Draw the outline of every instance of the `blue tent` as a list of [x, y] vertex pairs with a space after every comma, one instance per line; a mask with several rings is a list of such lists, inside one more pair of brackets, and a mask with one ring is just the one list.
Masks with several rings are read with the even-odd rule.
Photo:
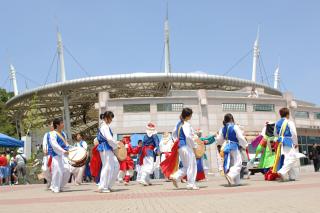
[[20, 140], [10, 137], [4, 134], [0, 133], [0, 147], [22, 147], [24, 146], [24, 142]]

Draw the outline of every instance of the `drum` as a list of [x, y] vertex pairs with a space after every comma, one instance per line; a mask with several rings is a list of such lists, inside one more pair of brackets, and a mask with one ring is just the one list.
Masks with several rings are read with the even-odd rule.
[[69, 149], [68, 160], [69, 164], [74, 167], [82, 167], [86, 162], [88, 155], [87, 157], [87, 152], [84, 148], [80, 147], [74, 147]]
[[122, 161], [126, 159], [127, 155], [127, 149], [125, 147], [124, 143], [120, 142], [118, 142], [118, 149], [115, 150], [114, 153], [120, 162], [121, 161]]
[[198, 138], [196, 139], [195, 140], [196, 144], [197, 142], [197, 147], [195, 153], [196, 158], [201, 158], [205, 153], [205, 146], [203, 141], [202, 141]]

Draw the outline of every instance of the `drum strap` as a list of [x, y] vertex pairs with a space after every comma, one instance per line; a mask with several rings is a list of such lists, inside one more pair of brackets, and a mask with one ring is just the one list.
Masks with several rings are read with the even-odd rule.
[[55, 131], [56, 133], [62, 140], [65, 144], [66, 146], [67, 144], [67, 143], [65, 139], [62, 135], [63, 134], [61, 134], [57, 131]]
[[227, 141], [228, 141], [228, 137], [229, 129], [230, 125], [228, 125], [226, 134], [225, 139]]
[[280, 162], [281, 154], [281, 148], [283, 141], [284, 134], [288, 124], [288, 121], [285, 120], [282, 125], [279, 133], [281, 139], [278, 144], [276, 152], [275, 160], [272, 168], [272, 173], [277, 173]]

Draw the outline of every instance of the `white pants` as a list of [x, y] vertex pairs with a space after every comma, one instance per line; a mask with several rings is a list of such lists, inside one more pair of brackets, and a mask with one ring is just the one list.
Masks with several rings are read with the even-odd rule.
[[240, 184], [240, 173], [242, 166], [242, 159], [240, 151], [238, 149], [236, 150], [231, 150], [230, 153], [230, 165], [229, 172], [227, 174], [233, 181], [236, 185]]
[[176, 179], [180, 179], [187, 175], [187, 186], [190, 187], [196, 186], [195, 185], [197, 170], [196, 158], [194, 153], [192, 149], [191, 148], [187, 146], [184, 146], [178, 149], [180, 160], [182, 161], [183, 167], [173, 174], [173, 178]]
[[147, 156], [143, 158], [143, 165], [141, 167], [141, 181], [146, 181], [144, 182], [150, 183], [150, 174], [152, 174], [154, 169], [154, 157], [152, 156]]
[[62, 188], [66, 185], [69, 179], [70, 175], [69, 165], [65, 163], [64, 156], [54, 156], [52, 159], [52, 163], [51, 168], [52, 172], [51, 187], [50, 187], [52, 191], [56, 192], [60, 192]]
[[111, 150], [107, 150], [107, 151], [100, 152], [100, 156], [102, 164], [102, 167], [100, 177], [99, 190], [107, 190], [111, 189], [115, 182], [116, 182], [117, 176], [119, 172], [119, 163], [116, 157], [112, 151]]
[[209, 165], [208, 160], [203, 157], [202, 156], [203, 169], [206, 177], [206, 179], [209, 172]]
[[77, 184], [81, 184], [83, 180], [83, 177], [86, 165], [85, 165], [81, 167], [74, 167], [70, 170], [72, 170], [71, 173], [73, 174], [74, 178], [74, 182]]
[[218, 150], [218, 148], [216, 152], [217, 159], [217, 163], [219, 172], [222, 172], [224, 170], [223, 165], [223, 159], [220, 154]]
[[289, 179], [296, 179], [298, 174], [298, 172], [296, 167], [297, 165], [298, 159], [296, 156], [296, 150], [292, 147], [283, 146], [282, 148], [282, 152], [284, 155], [284, 162], [282, 168], [277, 172], [279, 173], [283, 176], [284, 176], [288, 173]]
[[138, 163], [136, 166], [136, 170], [137, 174], [136, 181], [140, 181], [141, 179], [141, 167]]
[[52, 177], [50, 169], [48, 166], [48, 158], [51, 156], [45, 155], [43, 158], [43, 163], [41, 168], [45, 179], [46, 179], [47, 183], [47, 184], [48, 189], [51, 185], [51, 179]]
[[156, 162], [154, 162], [154, 178], [156, 179], [160, 179], [160, 156], [156, 156]]

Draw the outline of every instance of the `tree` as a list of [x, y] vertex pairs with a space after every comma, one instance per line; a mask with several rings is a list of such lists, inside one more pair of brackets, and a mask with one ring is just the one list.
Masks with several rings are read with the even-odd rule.
[[29, 108], [26, 112], [23, 120], [22, 120], [24, 131], [27, 135], [31, 130], [39, 129], [43, 127], [43, 123], [45, 119], [43, 117], [40, 112], [38, 105], [40, 101], [38, 98], [37, 94], [34, 94], [31, 101], [30, 102]]
[[18, 136], [17, 135], [15, 124], [12, 120], [8, 115], [8, 111], [5, 107], [5, 103], [12, 97], [13, 97], [13, 93], [12, 92], [8, 92], [4, 89], [0, 88], [0, 133], [1, 133], [14, 137]]

